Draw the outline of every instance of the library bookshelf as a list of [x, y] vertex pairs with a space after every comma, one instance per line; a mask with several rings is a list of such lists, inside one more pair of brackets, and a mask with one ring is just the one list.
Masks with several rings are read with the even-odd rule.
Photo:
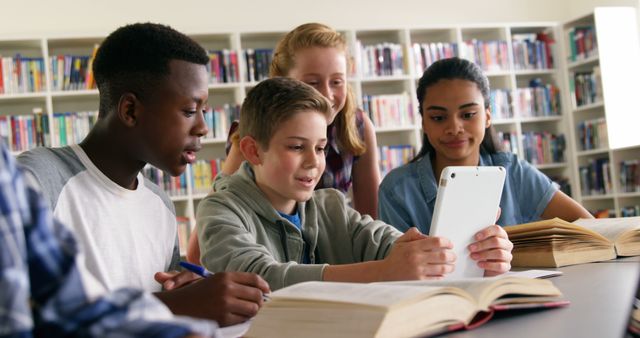
[[572, 159], [576, 181], [574, 198], [591, 211], [605, 217], [637, 216], [640, 208], [640, 133], [636, 123], [635, 133], [630, 136], [636, 145], [612, 148], [609, 141], [614, 134], [623, 132], [620, 127], [607, 125], [616, 115], [623, 116], [627, 123], [633, 123], [633, 117], [639, 115], [635, 103], [638, 91], [634, 88], [636, 95], [618, 95], [633, 86], [633, 80], [640, 76], [639, 67], [626, 67], [619, 69], [612, 65], [637, 65], [640, 47], [636, 19], [635, 9], [619, 7], [596, 8], [590, 13], [562, 24], [562, 44], [566, 73], [568, 90], [564, 94], [569, 103], [570, 145], [575, 155]]
[[[576, 152], [574, 127], [578, 113], [571, 109], [567, 86], [566, 73], [573, 66], [565, 66], [558, 41], [562, 41], [563, 28], [553, 21], [528, 23], [496, 24], [465, 26], [341, 30], [347, 39], [354, 66], [350, 71], [349, 82], [361, 107], [365, 107], [374, 121], [379, 146], [384, 148], [380, 157], [389, 168], [399, 165], [420, 148], [422, 141], [421, 120], [415, 95], [418, 80], [427, 64], [450, 53], [481, 63], [496, 94], [492, 121], [507, 147], [526, 159], [528, 153], [533, 153], [531, 160], [539, 169], [552, 178], [566, 181], [571, 186], [573, 196], [580, 198], [577, 166], [585, 155]], [[260, 31], [240, 32], [197, 33], [189, 34], [212, 54], [210, 93], [209, 103], [219, 114], [208, 136], [203, 139], [203, 149], [197, 157], [208, 160], [225, 158], [226, 129], [248, 91], [259, 81], [267, 76], [270, 52], [286, 32]], [[0, 54], [4, 57], [41, 58], [41, 86], [36, 89], [18, 89], [0, 94], [0, 116], [25, 115], [43, 114], [52, 120], [63, 112], [95, 112], [98, 106], [98, 91], [89, 83], [81, 81], [77, 86], [60, 90], [60, 65], [54, 65], [50, 57], [74, 55], [90, 56], [103, 37], [51, 37], [0, 41]], [[189, 167], [178, 193], [172, 194], [178, 216], [186, 217], [193, 228], [195, 211], [200, 200], [206, 196], [209, 186], [204, 180], [195, 188], [193, 167]], [[548, 154], [536, 157], [536, 149], [531, 150], [531, 141], [542, 136], [537, 142], [550, 142], [549, 136], [569, 135], [566, 148], [553, 158]], [[543, 101], [544, 106], [554, 106], [537, 112], [533, 100], [551, 93], [559, 98]], [[607, 152], [607, 156], [614, 158], [637, 155], [636, 148], [626, 151]], [[46, 145], [60, 144], [58, 132], [50, 131]], [[528, 45], [523, 39], [535, 40], [541, 35], [549, 45]], [[617, 196], [608, 200], [612, 203], [627, 197]], [[430, 51], [431, 60], [424, 59]], [[23, 149], [16, 149], [13, 153], [18, 154]]]

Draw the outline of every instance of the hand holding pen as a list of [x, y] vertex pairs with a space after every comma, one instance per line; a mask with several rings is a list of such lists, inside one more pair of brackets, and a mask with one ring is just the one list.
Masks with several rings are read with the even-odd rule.
[[[187, 262], [183, 261], [182, 261], [178, 263], [182, 267], [187, 270], [197, 274], [204, 278], [215, 275], [213, 274], [215, 273], [209, 271], [205, 268], [201, 266]], [[268, 294], [263, 293], [262, 296], [264, 302], [268, 301], [270, 299]]]

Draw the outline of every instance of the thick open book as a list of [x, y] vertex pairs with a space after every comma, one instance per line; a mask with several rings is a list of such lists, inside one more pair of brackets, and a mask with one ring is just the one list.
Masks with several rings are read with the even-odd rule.
[[509, 277], [495, 277], [426, 282], [420, 281], [408, 282], [370, 283], [307, 282], [293, 285], [271, 293], [271, 300], [264, 305], [253, 320], [246, 337], [409, 337], [431, 335], [466, 328], [471, 328], [486, 322], [496, 310], [553, 307], [569, 304], [560, 298], [561, 293], [549, 280]]
[[514, 244], [512, 267], [555, 267], [614, 259], [618, 256], [633, 256], [640, 255], [640, 217], [629, 217], [627, 218], [590, 219], [581, 219], [570, 223], [557, 218], [513, 226], [505, 227], [510, 239]]

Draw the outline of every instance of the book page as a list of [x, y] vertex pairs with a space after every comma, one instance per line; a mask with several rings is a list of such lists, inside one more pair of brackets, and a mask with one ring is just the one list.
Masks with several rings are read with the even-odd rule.
[[409, 286], [438, 287], [443, 287], [447, 286], [463, 290], [471, 296], [481, 310], [486, 310], [493, 301], [504, 295], [511, 294], [517, 294], [535, 296], [561, 296], [560, 291], [548, 280], [517, 277], [507, 275], [479, 278], [465, 278], [449, 280], [427, 281], [412, 281], [392, 282], [395, 284], [401, 284]]
[[614, 242], [617, 240], [620, 235], [627, 231], [640, 229], [640, 217], [628, 217], [624, 218], [614, 218], [592, 219], [578, 219], [572, 223], [581, 226], [599, 233], [610, 240]]
[[358, 283], [322, 282], [304, 282], [287, 287], [274, 292], [270, 295], [272, 300], [294, 300], [317, 301], [353, 304], [357, 304], [387, 308], [401, 303], [424, 299], [436, 294], [447, 293], [451, 293], [458, 294], [453, 290], [448, 290], [445, 288], [434, 286], [424, 287], [426, 286], [379, 283], [372, 283], [368, 284]]

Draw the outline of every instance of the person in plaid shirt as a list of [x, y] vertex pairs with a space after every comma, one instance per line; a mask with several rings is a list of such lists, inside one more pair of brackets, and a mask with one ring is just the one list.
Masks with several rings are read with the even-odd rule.
[[36, 336], [59, 337], [66, 336], [111, 337], [182, 337], [194, 334], [211, 336], [216, 334], [217, 325], [213, 322], [182, 317], [174, 317], [169, 309], [151, 294], [132, 288], [120, 289], [107, 293], [101, 285], [84, 267], [76, 241], [68, 229], [53, 218], [47, 204], [37, 186], [27, 181], [4, 146], [0, 143], [0, 291], [0, 337], [27, 337]]

